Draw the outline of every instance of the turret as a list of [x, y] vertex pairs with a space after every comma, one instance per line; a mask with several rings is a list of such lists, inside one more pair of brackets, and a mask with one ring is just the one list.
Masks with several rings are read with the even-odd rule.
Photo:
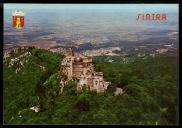
[[67, 51], [67, 55], [70, 56], [74, 56], [73, 48], [69, 48]]

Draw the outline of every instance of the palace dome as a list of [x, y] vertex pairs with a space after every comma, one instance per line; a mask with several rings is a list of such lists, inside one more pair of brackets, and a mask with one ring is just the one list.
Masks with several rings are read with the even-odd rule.
[[75, 57], [74, 60], [76, 62], [82, 62], [84, 60], [80, 57]]

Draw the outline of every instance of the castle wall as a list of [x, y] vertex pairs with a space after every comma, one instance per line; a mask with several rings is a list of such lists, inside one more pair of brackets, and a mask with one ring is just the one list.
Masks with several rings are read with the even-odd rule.
[[87, 83], [90, 88], [94, 87], [93, 86], [93, 79], [94, 78], [91, 77], [87, 78]]

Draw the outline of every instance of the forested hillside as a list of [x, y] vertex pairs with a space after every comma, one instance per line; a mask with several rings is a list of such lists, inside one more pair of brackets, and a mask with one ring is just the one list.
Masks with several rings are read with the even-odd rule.
[[[98, 71], [103, 71], [104, 75], [104, 79], [112, 83], [108, 88], [108, 90], [104, 93], [97, 93], [94, 91], [89, 91], [85, 88], [81, 91], [76, 91], [76, 83], [73, 81], [69, 81], [62, 94], [60, 93], [59, 82], [59, 65], [63, 56], [46, 50], [32, 48], [21, 50], [12, 53], [2, 62], [4, 63], [3, 72], [4, 82], [3, 89], [3, 123], [6, 124], [151, 124], [155, 125], [166, 124], [177, 124], [178, 108], [178, 104], [179, 68], [178, 56], [174, 55], [161, 54], [154, 57], [138, 58], [132, 56], [127, 58], [107, 56], [94, 57], [95, 69]], [[117, 87], [123, 88], [123, 94], [115, 96], [114, 93]], [[37, 106], [38, 112], [30, 109], [30, 108]]]

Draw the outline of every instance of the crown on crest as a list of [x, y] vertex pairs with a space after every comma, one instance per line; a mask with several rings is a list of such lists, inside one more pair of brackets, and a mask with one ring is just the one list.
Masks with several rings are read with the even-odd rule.
[[12, 12], [12, 15], [15, 16], [25, 16], [25, 12], [20, 10], [16, 10]]

